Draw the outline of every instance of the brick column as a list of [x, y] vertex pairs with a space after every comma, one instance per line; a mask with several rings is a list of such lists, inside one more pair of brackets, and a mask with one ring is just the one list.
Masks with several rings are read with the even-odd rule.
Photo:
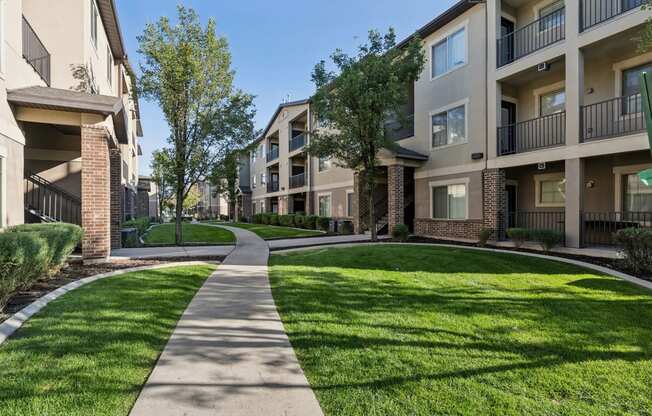
[[82, 243], [82, 252], [84, 260], [105, 260], [110, 255], [111, 241], [110, 232], [111, 226], [110, 181], [110, 160], [107, 133], [105, 129], [90, 125], [83, 125], [81, 129], [81, 145], [82, 167], [81, 175], [82, 201], [82, 226], [84, 230], [84, 235]]
[[252, 214], [252, 199], [251, 194], [243, 194], [242, 197], [242, 212], [243, 217], [249, 219], [247, 220], [251, 220]]
[[400, 165], [393, 165], [388, 167], [388, 223], [389, 233], [391, 234], [397, 225], [405, 223], [405, 211], [404, 188], [404, 166]]
[[110, 215], [111, 221], [110, 225], [111, 247], [113, 249], [121, 248], [121, 224], [123, 211], [123, 202], [121, 182], [121, 170], [122, 164], [121, 155], [119, 149], [109, 149], [110, 167]]
[[500, 169], [488, 169], [483, 172], [483, 228], [495, 230], [491, 239], [498, 240], [504, 239], [505, 233], [505, 212], [506, 208], [505, 201], [505, 191], [506, 175], [504, 170]]
[[367, 229], [368, 219], [367, 217], [369, 209], [367, 197], [365, 190], [366, 189], [364, 175], [361, 173], [354, 173], [354, 188], [352, 200], [352, 210], [354, 230], [355, 234], [362, 234]]

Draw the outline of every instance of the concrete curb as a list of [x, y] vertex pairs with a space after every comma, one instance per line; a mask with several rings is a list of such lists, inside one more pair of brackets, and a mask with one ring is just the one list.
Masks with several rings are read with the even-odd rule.
[[10, 317], [0, 325], [0, 346], [29, 319], [34, 315], [43, 309], [46, 305], [67, 293], [93, 282], [103, 279], [122, 275], [134, 272], [184, 266], [204, 265], [211, 263], [200, 261], [193, 261], [189, 262], [179, 262], [150, 266], [143, 266], [109, 272], [88, 277], [72, 282], [53, 291], [43, 296]]
[[537, 258], [565, 263], [581, 267], [602, 273], [610, 276], [619, 278], [638, 286], [652, 291], [652, 282], [635, 277], [606, 267], [571, 259], [549, 255], [538, 254], [488, 248], [462, 246], [451, 244], [410, 243], [369, 243], [359, 242], [361, 243], [346, 244], [314, 246], [273, 251], [273, 254], [288, 254], [294, 252], [317, 250], [325, 248], [341, 248], [361, 246], [382, 245], [394, 245], [425, 246], [442, 247], [498, 253], [517, 255]]

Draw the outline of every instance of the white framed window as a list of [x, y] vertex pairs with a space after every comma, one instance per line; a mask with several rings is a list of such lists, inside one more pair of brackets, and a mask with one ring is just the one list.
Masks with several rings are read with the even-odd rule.
[[565, 111], [566, 97], [565, 90], [561, 89], [543, 94], [539, 97], [540, 116], [545, 116], [560, 113]]
[[351, 218], [352, 216], [353, 218], [353, 201], [354, 191], [352, 190], [347, 190], [346, 193], [346, 216]]
[[536, 9], [538, 19], [540, 20], [539, 25], [539, 29], [541, 32], [557, 28], [564, 24], [565, 18], [565, 14], [558, 11], [565, 7], [565, 0], [555, 0]]
[[260, 176], [261, 179], [260, 180], [261, 185], [265, 185], [267, 182], [266, 173], [261, 173]]
[[644, 170], [652, 168], [651, 164], [635, 165], [619, 166], [613, 168], [615, 188], [614, 194], [615, 198], [614, 204], [616, 212], [648, 212], [652, 211], [652, 186], [645, 185], [638, 176], [638, 173]]
[[320, 157], [318, 163], [318, 171], [321, 172], [325, 171], [330, 169], [332, 165], [332, 162], [330, 158], [326, 157]]
[[319, 216], [326, 217], [330, 217], [331, 215], [331, 194], [329, 193], [327, 194], [322, 194], [318, 195], [318, 204]]
[[463, 102], [454, 104], [446, 108], [439, 110], [430, 113], [431, 144], [431, 148], [438, 148], [451, 145], [460, 144], [468, 142], [467, 131], [468, 127], [467, 118], [467, 100]]
[[251, 161], [253, 165], [256, 161], [257, 157], [257, 150], [251, 152]]
[[113, 79], [114, 61], [113, 56], [111, 50], [109, 46], [107, 46], [107, 78], [110, 86], [111, 84], [112, 86]]
[[98, 43], [98, 20], [99, 16], [97, 6], [94, 0], [90, 0], [91, 5], [90, 12], [90, 21], [91, 39], [93, 44], [97, 49]]
[[466, 22], [462, 27], [455, 30], [450, 34], [430, 45], [431, 63], [431, 79], [436, 79], [465, 65], [468, 61], [467, 24]]
[[256, 176], [255, 174], [252, 178], [252, 187], [255, 188], [257, 187], [257, 183]]
[[463, 220], [468, 219], [468, 204], [469, 200], [468, 195], [468, 178], [449, 181], [435, 182], [430, 182], [431, 202], [431, 216], [434, 219], [447, 220]]
[[548, 174], [534, 175], [535, 183], [535, 207], [564, 207], [566, 199], [566, 180], [563, 173], [552, 173]]

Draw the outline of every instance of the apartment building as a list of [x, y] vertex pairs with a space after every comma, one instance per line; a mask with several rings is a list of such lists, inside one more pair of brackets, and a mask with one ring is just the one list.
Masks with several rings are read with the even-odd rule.
[[[635, 173], [652, 166], [640, 99], [639, 73], [652, 70], [652, 53], [638, 53], [636, 40], [651, 12], [641, 10], [641, 0], [489, 0], [481, 2], [462, 0], [419, 30], [428, 63], [412, 90], [406, 108], [409, 124], [401, 126], [388, 121], [387, 132], [397, 146], [378, 155], [383, 168], [374, 201], [380, 228], [406, 223], [418, 235], [458, 239], [475, 239], [483, 228], [495, 229], [495, 238], [504, 239], [506, 228], [554, 229], [565, 233], [570, 248], [610, 244], [612, 233], [624, 227], [652, 227], [652, 188], [640, 181]], [[367, 209], [361, 182], [355, 173], [336, 167], [336, 163], [311, 157], [302, 150], [313, 127], [309, 100], [282, 104], [275, 113], [249, 158], [253, 212], [305, 212], [352, 220], [358, 232], [364, 231]]]
[[85, 232], [82, 247], [84, 259], [100, 260], [108, 257], [111, 247], [120, 247], [120, 222], [135, 215], [138, 180], [138, 157], [141, 153], [138, 141], [142, 134], [137, 97], [133, 88], [133, 73], [128, 61], [114, 2], [110, 0], [0, 0], [0, 188], [2, 192], [0, 203], [0, 226], [5, 227], [25, 222], [60, 221], [80, 224]]

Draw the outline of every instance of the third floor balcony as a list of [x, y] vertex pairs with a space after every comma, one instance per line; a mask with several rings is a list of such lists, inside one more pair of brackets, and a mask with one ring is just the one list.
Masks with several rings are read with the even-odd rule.
[[306, 143], [306, 132], [299, 134], [291, 138], [289, 144], [289, 148], [290, 152], [292, 152], [300, 149], [304, 147]]
[[275, 146], [274, 146], [267, 152], [266, 159], [267, 157], [267, 162], [271, 162], [277, 160], [279, 157], [279, 147]]
[[498, 142], [498, 156], [502, 156], [526, 152], [541, 149], [565, 145], [566, 127], [566, 112], [562, 111], [532, 119], [499, 127], [497, 136]]
[[23, 15], [22, 22], [22, 40], [23, 58], [27, 61], [43, 80], [47, 86], [50, 86], [51, 78], [51, 59], [50, 54], [32, 27]]
[[645, 0], [580, 0], [580, 31], [584, 31], [598, 25], [608, 21], [616, 17], [639, 8], [645, 3]]

